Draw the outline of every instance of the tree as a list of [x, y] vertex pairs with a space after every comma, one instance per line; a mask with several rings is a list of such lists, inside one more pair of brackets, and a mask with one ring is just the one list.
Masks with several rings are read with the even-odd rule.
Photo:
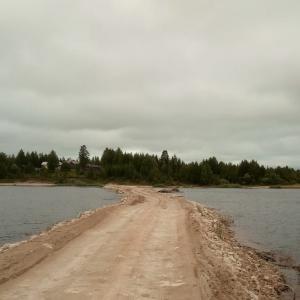
[[168, 176], [169, 174], [169, 157], [168, 152], [167, 150], [163, 150], [161, 155], [159, 163], [161, 172], [165, 175]]
[[248, 161], [246, 160], [242, 160], [240, 164], [239, 163], [239, 167], [238, 174], [241, 179], [245, 174], [249, 173], [247, 174], [249, 174], [250, 169], [250, 165]]
[[61, 166], [61, 171], [63, 172], [67, 172], [71, 170], [71, 167], [69, 163], [68, 163], [64, 160], [63, 159]]
[[57, 155], [55, 151], [53, 149], [48, 156], [48, 170], [52, 172], [57, 168], [59, 164], [59, 160]]
[[211, 169], [214, 174], [219, 174], [220, 171], [218, 159], [217, 161], [216, 157], [212, 157], [207, 160], [207, 161]]
[[32, 165], [36, 168], [40, 168], [41, 163], [40, 162], [39, 157], [37, 153], [38, 152], [31, 152], [30, 157], [30, 161]]
[[27, 161], [24, 151], [21, 149], [18, 153], [16, 159], [16, 163], [19, 168], [24, 168], [27, 163]]
[[179, 180], [180, 172], [181, 167], [182, 169], [182, 164], [181, 160], [176, 157], [176, 155], [173, 155], [170, 161], [170, 174], [174, 181], [175, 180]]
[[107, 165], [111, 165], [113, 163], [114, 157], [114, 150], [112, 149], [106, 148], [103, 153], [101, 159], [101, 165], [103, 166]]
[[7, 158], [6, 154], [1, 152], [0, 155], [0, 179], [6, 178], [7, 176]]
[[80, 148], [79, 153], [79, 165], [81, 169], [84, 169], [89, 162], [89, 155], [90, 155], [87, 149], [86, 145], [82, 145]]
[[100, 160], [98, 156], [94, 156], [93, 158], [92, 156], [91, 163], [95, 165], [100, 165]]
[[200, 166], [201, 168], [201, 183], [205, 185], [212, 184], [213, 182], [213, 173], [210, 166], [208, 162], [202, 162]]
[[[167, 150], [164, 150], [160, 156], [143, 153], [137, 153], [123, 152], [120, 148], [114, 149], [105, 148], [101, 159], [96, 156], [90, 159], [87, 147], [84, 145], [80, 147], [79, 156], [80, 165], [76, 163], [76, 171], [82, 175], [94, 179], [100, 177], [106, 180], [121, 180], [144, 183], [161, 183], [172, 184], [176, 183], [199, 184], [203, 185], [236, 183], [247, 184], [287, 184], [300, 183], [300, 171], [289, 167], [265, 167], [254, 160], [243, 160], [238, 164], [226, 163], [219, 161], [214, 157], [202, 160], [201, 163], [194, 161], [195, 162], [186, 163], [175, 156], [169, 157]], [[8, 179], [25, 178], [26, 174], [43, 176], [47, 174], [47, 169], [43, 169], [38, 173], [35, 171], [40, 167], [42, 162], [48, 162], [48, 168], [51, 173], [59, 166], [59, 159], [54, 150], [47, 154], [34, 152], [26, 153], [21, 149], [17, 156], [0, 153], [0, 179]], [[75, 164], [70, 164], [61, 158], [61, 171], [56, 177], [63, 182], [68, 175], [73, 176], [72, 168]], [[86, 168], [88, 163], [95, 165], [95, 168]], [[102, 168], [98, 168], [99, 164]]]

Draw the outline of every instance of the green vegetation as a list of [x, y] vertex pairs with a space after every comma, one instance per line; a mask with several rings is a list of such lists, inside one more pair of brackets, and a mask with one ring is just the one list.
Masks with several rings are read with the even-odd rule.
[[47, 154], [34, 152], [26, 153], [21, 149], [17, 156], [0, 153], [0, 181], [26, 180], [31, 179], [41, 181], [51, 181], [59, 184], [82, 185], [99, 185], [111, 181], [127, 183], [152, 184], [156, 186], [170, 184], [195, 185], [215, 185], [221, 187], [236, 187], [256, 185], [287, 185], [300, 183], [300, 171], [287, 167], [265, 167], [253, 160], [249, 161], [245, 160], [238, 164], [226, 163], [219, 161], [214, 157], [197, 162], [186, 163], [175, 156], [170, 157], [165, 149], [160, 156], [142, 153], [130, 153], [124, 152], [119, 148], [115, 150], [106, 148], [101, 157], [90, 157], [87, 147], [82, 145], [79, 152], [78, 160], [59, 158], [54, 150]]
[[81, 169], [87, 168], [86, 167], [89, 162], [89, 153], [87, 149], [86, 145], [82, 145], [80, 148], [79, 153], [79, 165]]

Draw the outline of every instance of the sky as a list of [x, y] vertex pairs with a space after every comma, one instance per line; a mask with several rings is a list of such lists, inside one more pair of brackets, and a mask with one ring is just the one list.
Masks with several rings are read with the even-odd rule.
[[80, 145], [86, 144], [92, 155], [100, 155], [105, 147], [119, 147], [128, 151], [159, 153], [165, 149], [187, 161], [198, 160], [213, 156], [225, 161], [237, 162], [243, 159], [255, 159], [267, 165], [289, 165], [300, 169], [300, 0], [229, 0], [225, 1], [203, 0], [87, 0], [1, 0], [0, 5], [0, 152], [15, 153], [20, 149], [48, 152], [54, 148], [60, 156], [73, 157], [77, 155]]

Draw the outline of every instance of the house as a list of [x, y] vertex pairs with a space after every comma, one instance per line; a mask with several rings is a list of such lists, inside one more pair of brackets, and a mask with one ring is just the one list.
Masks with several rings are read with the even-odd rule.
[[49, 162], [45, 161], [41, 163], [41, 168], [48, 169], [48, 163]]
[[79, 163], [78, 161], [70, 158], [69, 157], [66, 161], [66, 163], [68, 163], [69, 164], [71, 168], [75, 168]]
[[94, 164], [87, 164], [86, 167], [88, 169], [100, 170], [102, 168], [98, 165]]
[[58, 166], [56, 168], [57, 171], [60, 171], [61, 169], [62, 163], [63, 162], [59, 161]]

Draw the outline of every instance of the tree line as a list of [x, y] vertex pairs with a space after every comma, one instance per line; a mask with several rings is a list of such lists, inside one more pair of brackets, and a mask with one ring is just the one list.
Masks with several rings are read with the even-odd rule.
[[[164, 150], [160, 156], [144, 153], [131, 153], [122, 151], [120, 148], [114, 149], [106, 148], [103, 152], [101, 157], [96, 156], [91, 158], [86, 146], [84, 145], [80, 147], [78, 158], [73, 164], [64, 158], [59, 158], [54, 150], [47, 154], [34, 152], [25, 152], [21, 149], [16, 156], [0, 153], [0, 179], [14, 179], [36, 177], [34, 178], [44, 177], [61, 178], [62, 174], [64, 178], [75, 175], [88, 178], [95, 180], [110, 181], [123, 181], [139, 183], [158, 184], [182, 184], [205, 185], [226, 185], [231, 184], [254, 185], [269, 185], [292, 184], [300, 183], [300, 170], [288, 167], [270, 167], [264, 166], [253, 160], [244, 160], [237, 164], [222, 162], [213, 157], [197, 162], [186, 163], [175, 155], [170, 157], [167, 150]], [[45, 162], [47, 167], [42, 167]]]

